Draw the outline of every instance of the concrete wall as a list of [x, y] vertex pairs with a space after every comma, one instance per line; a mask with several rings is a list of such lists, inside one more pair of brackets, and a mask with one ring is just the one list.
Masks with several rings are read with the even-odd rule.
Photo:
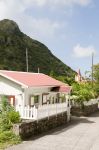
[[67, 116], [67, 112], [63, 112], [63, 113], [57, 115], [56, 117], [56, 115], [50, 116], [52, 117], [42, 119], [37, 122], [38, 121], [31, 121], [25, 122], [18, 124], [13, 125], [13, 131], [16, 135], [20, 135], [22, 139], [25, 139], [31, 136], [35, 136], [50, 130], [57, 127], [67, 123], [68, 121]]

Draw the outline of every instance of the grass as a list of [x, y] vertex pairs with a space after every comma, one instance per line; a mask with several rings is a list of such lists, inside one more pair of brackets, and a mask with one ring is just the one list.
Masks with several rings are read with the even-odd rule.
[[17, 137], [11, 130], [9, 131], [4, 131], [0, 133], [0, 150], [2, 150], [12, 145], [18, 144], [21, 143], [21, 139], [18, 135]]

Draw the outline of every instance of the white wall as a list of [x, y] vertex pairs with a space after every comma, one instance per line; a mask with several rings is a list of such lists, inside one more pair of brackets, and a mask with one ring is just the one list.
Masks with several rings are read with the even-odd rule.
[[39, 95], [39, 104], [43, 103], [42, 102], [42, 93], [46, 93], [50, 92], [50, 88], [46, 87], [45, 88], [43, 87], [38, 87], [40, 88], [36, 87], [34, 88], [32, 87], [25, 89], [25, 105], [28, 105], [29, 104], [30, 96], [35, 95]]
[[21, 86], [8, 79], [1, 76], [0, 77], [0, 94], [12, 95], [13, 93], [13, 95], [17, 94], [21, 94], [22, 93], [22, 89]]
[[19, 85], [16, 83], [4, 77], [0, 76], [0, 95], [14, 95], [15, 97], [15, 104], [20, 105], [24, 104], [23, 103], [23, 93], [24, 95], [21, 85]]
[[[53, 97], [55, 101], [57, 97], [57, 92], [51, 92], [51, 87], [38, 87], [40, 88], [36, 87], [34, 88], [32, 87], [30, 88], [25, 89], [25, 105], [29, 105], [30, 103], [29, 104], [30, 98], [30, 96], [37, 95], [39, 95], [39, 104], [42, 105], [42, 94], [46, 93], [50, 93], [47, 95], [47, 99], [51, 98], [51, 101], [53, 101]], [[64, 93], [64, 94], [68, 95], [65, 93]]]

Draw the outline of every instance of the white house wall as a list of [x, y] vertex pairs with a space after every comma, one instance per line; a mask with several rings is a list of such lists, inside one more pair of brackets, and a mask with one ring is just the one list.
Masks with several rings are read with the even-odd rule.
[[39, 95], [39, 100], [41, 105], [42, 99], [42, 93], [47, 93], [51, 90], [49, 88], [37, 87], [30, 87], [26, 89], [25, 90], [25, 105], [28, 105], [29, 104], [30, 96], [35, 95]]
[[19, 85], [8, 79], [4, 77], [0, 76], [0, 95], [10, 95], [8, 96], [13, 95], [15, 96], [15, 104], [22, 105], [23, 101], [22, 103], [23, 96], [23, 92], [21, 86], [22, 85]]
[[50, 92], [50, 88], [48, 87], [30, 87], [26, 89], [25, 90], [25, 105], [28, 105], [29, 103], [30, 96], [35, 95], [39, 95], [39, 104], [43, 103], [42, 102], [42, 93], [46, 93]]

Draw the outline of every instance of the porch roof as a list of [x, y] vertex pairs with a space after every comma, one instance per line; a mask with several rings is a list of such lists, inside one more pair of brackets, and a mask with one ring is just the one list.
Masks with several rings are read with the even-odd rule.
[[72, 89], [72, 87], [71, 86], [61, 85], [63, 86], [55, 87], [51, 90], [54, 92], [59, 92], [70, 93]]

